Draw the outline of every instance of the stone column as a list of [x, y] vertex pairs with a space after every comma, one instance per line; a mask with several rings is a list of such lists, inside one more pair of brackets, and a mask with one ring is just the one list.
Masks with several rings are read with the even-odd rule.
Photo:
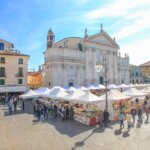
[[63, 86], [67, 86], [67, 80], [66, 77], [67, 79], [66, 75], [67, 69], [67, 65], [66, 64], [62, 64], [62, 73], [63, 79], [62, 77], [63, 81]]
[[86, 54], [86, 66], [85, 64], [86, 70], [86, 85], [88, 83], [89, 77], [89, 51], [87, 49]]
[[93, 78], [94, 84], [96, 84], [97, 78], [97, 73], [95, 68], [96, 64], [96, 59], [97, 61], [96, 56], [96, 49], [95, 49], [91, 52], [93, 52]]

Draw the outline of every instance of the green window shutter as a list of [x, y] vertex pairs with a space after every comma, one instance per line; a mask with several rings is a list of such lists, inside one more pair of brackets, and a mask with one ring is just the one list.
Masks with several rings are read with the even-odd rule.
[[4, 79], [0, 79], [0, 85], [5, 85], [5, 80]]
[[23, 82], [23, 80], [22, 79], [18, 79], [18, 84], [22, 84]]

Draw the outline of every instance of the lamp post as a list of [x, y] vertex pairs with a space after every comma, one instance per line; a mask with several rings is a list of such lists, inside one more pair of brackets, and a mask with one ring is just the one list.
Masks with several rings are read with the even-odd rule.
[[108, 91], [107, 86], [108, 83], [107, 78], [107, 66], [106, 53], [103, 57], [103, 63], [101, 64], [97, 64], [95, 67], [95, 68], [98, 73], [102, 71], [103, 68], [104, 70], [105, 84], [106, 96], [105, 103], [106, 111], [108, 111], [108, 100], [107, 89]]

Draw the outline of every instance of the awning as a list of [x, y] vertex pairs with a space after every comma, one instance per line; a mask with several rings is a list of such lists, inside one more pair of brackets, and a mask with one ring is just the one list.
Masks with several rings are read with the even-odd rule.
[[28, 87], [26, 86], [0, 86], [0, 93], [14, 92], [23, 92], [27, 91]]

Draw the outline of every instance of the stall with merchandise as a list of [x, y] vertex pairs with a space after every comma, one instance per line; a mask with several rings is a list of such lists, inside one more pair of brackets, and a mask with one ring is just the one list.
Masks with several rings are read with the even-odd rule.
[[[129, 96], [127, 96], [123, 94], [116, 89], [112, 89], [107, 92], [108, 104], [108, 109], [110, 116], [110, 120], [118, 120], [118, 117], [120, 110], [123, 110], [125, 113], [130, 112], [131, 106], [131, 97]], [[106, 99], [106, 95], [105, 93], [103, 96], [100, 97], [105, 100]]]
[[96, 123], [98, 123], [100, 115], [99, 117], [99, 115], [101, 110], [104, 110], [104, 104], [105, 102], [99, 97], [93, 94], [89, 91], [86, 91], [83, 95], [73, 100], [72, 98], [71, 103], [73, 104], [74, 112], [74, 118], [75, 120], [87, 125], [96, 125]]

